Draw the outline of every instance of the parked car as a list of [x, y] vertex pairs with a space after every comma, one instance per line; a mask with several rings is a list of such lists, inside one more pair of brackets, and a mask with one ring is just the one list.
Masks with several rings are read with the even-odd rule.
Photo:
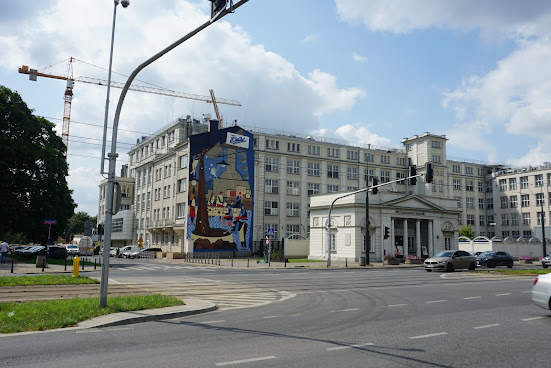
[[67, 249], [67, 254], [70, 255], [80, 255], [80, 250], [78, 246], [73, 244], [68, 244], [64, 247]]
[[531, 297], [533, 302], [537, 305], [545, 309], [551, 309], [551, 273], [546, 274], [538, 275], [534, 282], [531, 293]]
[[24, 256], [25, 257], [30, 257], [36, 255], [40, 252], [44, 250], [44, 252], [46, 247], [42, 246], [33, 246], [21, 251], [17, 254]]
[[[124, 251], [122, 249], [120, 254], [119, 257], [126, 258], [130, 258], [130, 254], [135, 252], [142, 248], [140, 248], [137, 246], [131, 246], [127, 247], [123, 247]], [[129, 249], [124, 249], [127, 248]]]
[[506, 266], [509, 268], [513, 268], [513, 257], [509, 253], [502, 251], [486, 251], [488, 252], [483, 252], [477, 256], [477, 262], [478, 266], [486, 266], [489, 268], [494, 268], [497, 266]]
[[424, 263], [424, 267], [427, 272], [432, 272], [432, 270], [444, 270], [447, 272], [452, 272], [456, 269], [465, 268], [473, 271], [476, 267], [476, 257], [465, 251], [459, 250], [447, 250], [436, 253], [432, 258], [425, 259]]
[[50, 246], [49, 249], [49, 256], [50, 258], [59, 259], [66, 259], [68, 254], [67, 250], [65, 247], [59, 246]]
[[551, 253], [546, 256], [542, 258], [542, 264], [543, 268], [548, 268], [551, 264]]
[[156, 252], [160, 252], [163, 250], [160, 248], [140, 248], [140, 249], [136, 251], [129, 254], [128, 258], [155, 258], [155, 256]]
[[30, 248], [32, 247], [30, 246], [21, 246], [14, 250], [13, 254], [16, 255], [22, 255], [21, 252]]

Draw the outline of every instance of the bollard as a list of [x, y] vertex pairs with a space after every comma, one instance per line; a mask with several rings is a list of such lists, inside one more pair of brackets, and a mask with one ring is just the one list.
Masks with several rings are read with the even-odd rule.
[[68, 270], [67, 269], [67, 258], [65, 258], [64, 261], [64, 271]]
[[96, 261], [98, 260], [94, 259], [94, 270], [96, 270]]
[[220, 254], [218, 254], [218, 266], [222, 265], [221, 264], [220, 258]]
[[14, 260], [12, 257], [11, 268], [11, 273], [14, 273]]
[[81, 264], [82, 264], [82, 270], [84, 270], [84, 266], [85, 260], [84, 258]]
[[80, 261], [78, 256], [74, 257], [73, 258], [73, 277], [78, 277], [79, 275], [79, 261]]
[[288, 259], [284, 257], [284, 266], [286, 269], [287, 260]]
[[345, 266], [347, 269], [347, 258], [345, 258]]
[[249, 257], [247, 260], [247, 268], [249, 268]]
[[233, 258], [229, 257], [231, 258], [231, 267], [233, 267]]
[[44, 258], [42, 266], [42, 271], [43, 273], [45, 269], [45, 265], [46, 261]]

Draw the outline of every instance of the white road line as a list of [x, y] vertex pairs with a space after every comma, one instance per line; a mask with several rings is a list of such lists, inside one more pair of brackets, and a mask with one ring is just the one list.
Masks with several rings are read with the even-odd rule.
[[353, 348], [366, 346], [370, 346], [375, 345], [372, 343], [366, 343], [362, 344], [358, 344], [354, 345], [342, 346], [327, 348], [328, 351], [340, 350]]
[[226, 321], [224, 320], [213, 320], [215, 321], [210, 321], [198, 322], [196, 323], [205, 324], [220, 323], [222, 323]]
[[426, 304], [435, 303], [446, 302], [449, 300], [436, 300], [434, 301], [429, 301], [425, 302]]
[[361, 309], [358, 308], [350, 308], [352, 309], [337, 310], [329, 311], [333, 313], [334, 312], [341, 312], [356, 311]]
[[531, 293], [531, 291], [524, 291], [521, 293]]
[[285, 317], [292, 317], [301, 316], [301, 314], [293, 314], [289, 315], [281, 315], [265, 316], [262, 318], [266, 319], [276, 318]]
[[441, 332], [439, 333], [435, 333], [426, 335], [422, 335], [410, 337], [410, 339], [418, 339], [432, 337], [437, 336], [446, 335], [449, 333], [445, 332]]
[[513, 293], [503, 293], [499, 294], [496, 294], [496, 296], [503, 296], [510, 295]]
[[468, 297], [462, 298], [466, 300], [475, 299], [479, 299], [482, 297], [480, 296], [475, 296], [473, 297]]
[[472, 327], [474, 329], [479, 329], [488, 328], [500, 326], [500, 324], [490, 324], [492, 325], [487, 325]]
[[89, 333], [104, 332], [119, 331], [128, 330], [132, 330], [135, 328], [131, 327], [121, 328], [123, 327], [119, 328], [103, 329], [98, 329], [83, 331], [78, 331], [75, 333], [80, 334]]
[[239, 360], [216, 363], [216, 366], [222, 366], [235, 364], [239, 364], [243, 363], [259, 361], [272, 359], [276, 359], [276, 357], [274, 356], [265, 356], [267, 357], [262, 357], [246, 359]]
[[521, 319], [521, 321], [530, 321], [544, 318], [543, 316], [539, 316], [537, 317], [533, 317], [529, 318]]
[[395, 307], [406, 306], [409, 304], [397, 304], [395, 305], [390, 305], [384, 306], [389, 308], [391, 307]]

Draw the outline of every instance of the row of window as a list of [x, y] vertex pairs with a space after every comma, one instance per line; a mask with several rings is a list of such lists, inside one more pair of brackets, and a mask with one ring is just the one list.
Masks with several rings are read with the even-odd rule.
[[[500, 196], [500, 208], [504, 209], [511, 208], [518, 208], [518, 195], [513, 195], [508, 197], [506, 196]], [[521, 207], [530, 207], [530, 194], [520, 194], [521, 203]], [[536, 206], [543, 206], [545, 203], [545, 197], [544, 193], [535, 193], [536, 201]], [[549, 204], [551, 204], [551, 193], [547, 193], [550, 201]]]
[[174, 141], [175, 135], [175, 130], [173, 130], [162, 136], [156, 140], [144, 146], [140, 149], [136, 151], [135, 156], [135, 160], [137, 161], [146, 157], [151, 153], [152, 154], [156, 152], [156, 150], [166, 148], [168, 144]]
[[[453, 164], [452, 167], [452, 172], [455, 173], [461, 174], [461, 165], [455, 164]], [[465, 175], [473, 175], [474, 172], [474, 168], [469, 166], [465, 166]], [[484, 172], [483, 168], [479, 167], [478, 166], [477, 171], [478, 176], [484, 176]]]
[[[264, 215], [275, 216], [279, 215], [279, 202], [275, 201], [264, 201]], [[300, 217], [300, 203], [289, 203], [289, 201], [286, 205], [286, 215], [289, 217]]]
[[[506, 191], [507, 189], [512, 190], [517, 190], [517, 178], [510, 178], [508, 179], [500, 179], [498, 184], [500, 191]], [[543, 187], [544, 183], [544, 174], [538, 174], [533, 176], [534, 180], [534, 187]], [[528, 189], [530, 184], [529, 181], [529, 176], [520, 177], [520, 189]], [[551, 173], [547, 173], [547, 185], [551, 187]]]

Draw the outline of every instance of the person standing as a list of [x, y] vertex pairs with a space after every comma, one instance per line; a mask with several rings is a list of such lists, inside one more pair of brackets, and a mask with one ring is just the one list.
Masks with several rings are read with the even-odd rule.
[[7, 242], [3, 241], [2, 241], [0, 245], [0, 254], [1, 252], [0, 262], [1, 264], [5, 264], [7, 259], [8, 247], [8, 246]]

